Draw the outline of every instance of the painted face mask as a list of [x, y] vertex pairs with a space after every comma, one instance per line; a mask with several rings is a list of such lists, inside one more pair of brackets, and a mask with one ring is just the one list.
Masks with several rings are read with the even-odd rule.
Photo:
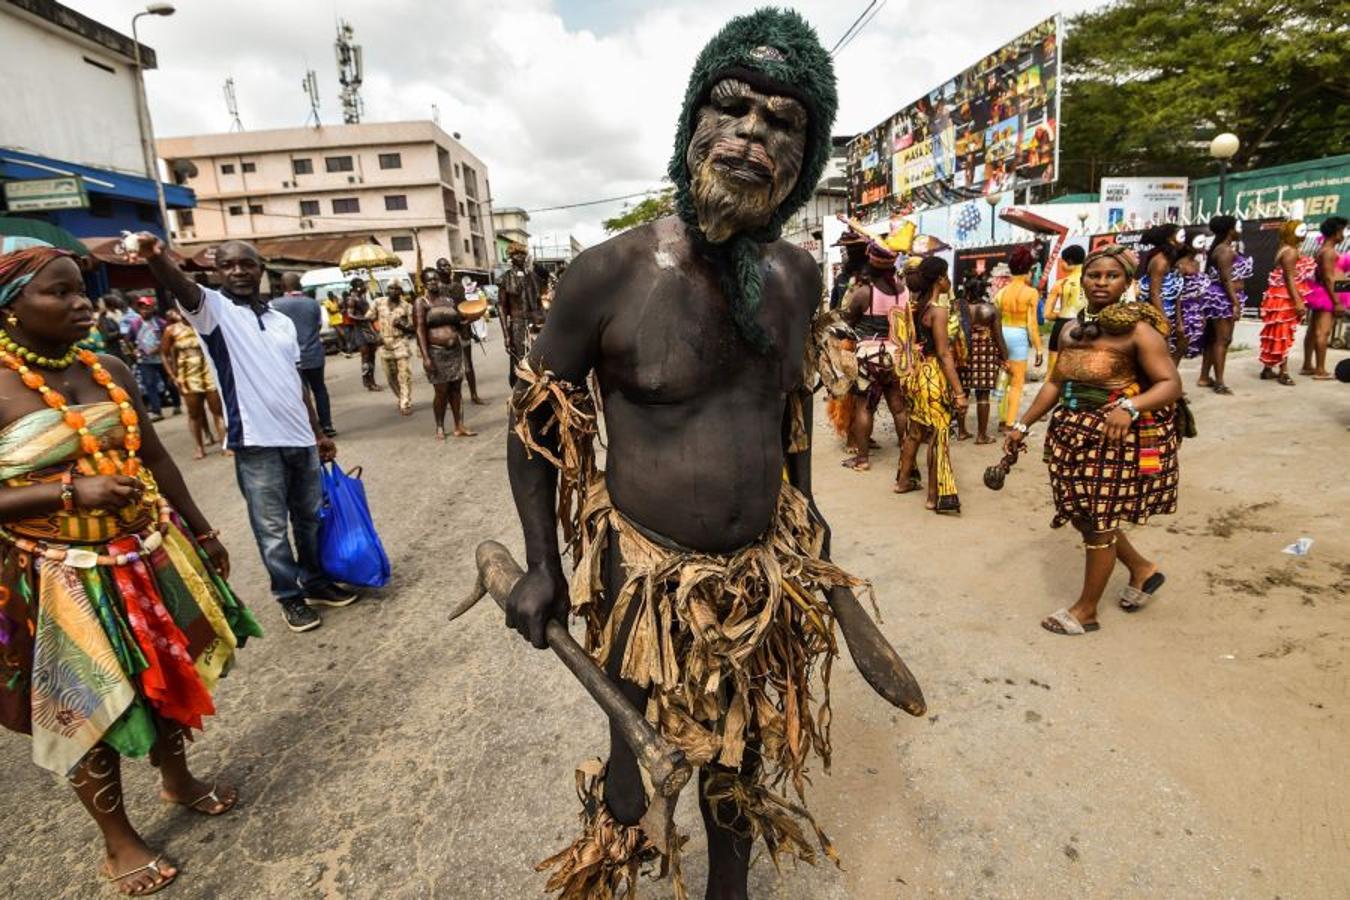
[[668, 173], [676, 189], [676, 211], [707, 257], [715, 264], [739, 334], [756, 349], [767, 352], [772, 342], [756, 320], [763, 287], [757, 245], [777, 240], [787, 219], [810, 198], [830, 156], [830, 137], [838, 101], [832, 60], [812, 29], [795, 11], [767, 8], [731, 20], [699, 54], [687, 87]]

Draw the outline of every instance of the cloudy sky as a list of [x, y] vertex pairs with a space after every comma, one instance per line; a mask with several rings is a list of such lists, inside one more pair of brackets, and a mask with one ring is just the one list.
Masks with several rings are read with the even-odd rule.
[[[615, 0], [176, 0], [177, 15], [139, 21], [142, 40], [157, 51], [160, 67], [146, 76], [156, 134], [170, 136], [229, 130], [230, 121], [222, 94], [224, 79], [234, 77], [242, 121], [247, 130], [301, 126], [310, 111], [300, 83], [308, 67], [317, 70], [323, 122], [341, 123], [333, 45], [337, 17], [350, 20], [364, 53], [366, 121], [427, 119], [438, 106], [440, 123], [488, 164], [496, 205], [534, 210], [629, 194], [658, 186], [666, 165], [685, 82], [697, 52], [728, 17], [764, 4], [750, 0], [677, 0], [661, 3]], [[870, 127], [1017, 34], [1058, 10], [1068, 15], [1099, 4], [1099, 0], [970, 0], [961, 4], [885, 0], [869, 26], [836, 56], [841, 102], [835, 133], [851, 133]], [[531, 214], [534, 235], [571, 233], [588, 246], [604, 238], [600, 221], [621, 211], [622, 202]], [[869, 0], [809, 0], [796, 5], [831, 47], [866, 7]], [[144, 3], [131, 0], [63, 0], [68, 5], [123, 32]]]

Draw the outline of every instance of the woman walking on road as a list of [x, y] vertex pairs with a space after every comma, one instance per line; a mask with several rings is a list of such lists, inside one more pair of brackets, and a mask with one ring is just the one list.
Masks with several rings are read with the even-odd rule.
[[1025, 246], [1019, 246], [1012, 253], [1008, 265], [1013, 279], [997, 293], [995, 303], [1001, 312], [1003, 338], [1008, 351], [1008, 360], [1011, 379], [1005, 399], [1006, 411], [1002, 418], [1003, 428], [1010, 426], [1018, 415], [1027, 373], [1027, 362], [1031, 348], [1035, 350], [1034, 363], [1039, 368], [1043, 360], [1037, 317], [1038, 292], [1030, 283], [1029, 277], [1034, 261], [1031, 251]]
[[425, 267], [421, 274], [425, 293], [414, 304], [414, 318], [417, 340], [426, 374], [434, 389], [433, 412], [438, 442], [445, 439], [445, 414], [448, 403], [453, 415], [455, 437], [467, 437], [477, 435], [464, 425], [462, 391], [461, 387], [464, 371], [464, 358], [460, 335], [461, 317], [454, 303], [442, 293], [444, 287], [435, 267]]
[[1206, 323], [1206, 338], [1201, 371], [1197, 386], [1212, 388], [1216, 394], [1231, 395], [1233, 391], [1225, 384], [1225, 366], [1235, 320], [1240, 319], [1246, 299], [1245, 280], [1253, 274], [1253, 258], [1242, 253], [1240, 245], [1241, 223], [1232, 215], [1218, 215], [1210, 219], [1209, 225], [1213, 241], [1208, 252], [1206, 268], [1210, 283], [1203, 301], [1202, 310]]
[[1281, 385], [1291, 386], [1296, 383], [1287, 370], [1287, 362], [1294, 343], [1296, 328], [1303, 319], [1306, 309], [1302, 293], [1303, 283], [1311, 278], [1316, 266], [1314, 258], [1299, 255], [1300, 247], [1307, 233], [1307, 227], [1299, 220], [1287, 220], [1279, 229], [1279, 242], [1261, 306], [1262, 326], [1259, 357], [1263, 367], [1260, 376], [1262, 380], [1277, 380]]
[[118, 359], [75, 348], [94, 320], [79, 266], [70, 254], [35, 241], [18, 248], [0, 243], [0, 552], [0, 725], [31, 736], [34, 762], [67, 779], [102, 833], [105, 855], [99, 872], [123, 895], [153, 894], [175, 879], [179, 870], [162, 854], [149, 847], [127, 818], [120, 771], [122, 757], [147, 757], [161, 771], [160, 799], [212, 817], [230, 811], [239, 797], [233, 786], [200, 780], [188, 769], [183, 740], [214, 711], [212, 692], [247, 638], [261, 635], [257, 622], [228, 587], [229, 558], [150, 424], [131, 372]]
[[1340, 255], [1337, 248], [1345, 239], [1347, 221], [1345, 217], [1331, 216], [1320, 225], [1321, 243], [1314, 257], [1315, 263], [1313, 277], [1302, 284], [1306, 305], [1311, 314], [1303, 349], [1304, 353], [1301, 374], [1308, 375], [1315, 380], [1330, 380], [1333, 376], [1326, 370], [1326, 355], [1337, 304], [1343, 309], [1350, 310], [1350, 295], [1335, 292], [1335, 281], [1350, 270], [1350, 254]]
[[926, 257], [906, 278], [912, 301], [909, 311], [913, 323], [912, 338], [917, 357], [912, 368], [901, 374], [909, 416], [894, 489], [896, 493], [907, 493], [917, 489], [912, 479], [919, 443], [928, 441], [927, 469], [928, 481], [927, 508], [942, 514], [960, 514], [960, 503], [950, 455], [950, 428], [954, 412], [963, 416], [967, 407], [967, 399], [955, 367], [948, 336], [948, 310], [934, 302], [937, 297], [950, 290], [946, 261], [938, 257]]
[[[220, 397], [199, 340], [194, 330], [183, 321], [181, 313], [176, 309], [170, 309], [166, 314], [167, 325], [162, 341], [162, 355], [166, 375], [179, 391], [187, 408], [190, 429], [196, 448], [193, 458], [198, 460], [206, 457], [205, 441], [214, 444], [218, 438], [224, 441], [225, 427]], [[215, 427], [214, 434], [206, 420], [207, 408], [211, 413]], [[231, 451], [222, 447], [222, 453], [227, 456], [232, 455]]]
[[1136, 265], [1131, 252], [1118, 245], [1109, 245], [1089, 255], [1082, 276], [1088, 303], [1077, 325], [1064, 331], [1057, 367], [1034, 400], [1025, 417], [1014, 423], [1004, 443], [1009, 454], [1023, 446], [1032, 425], [1052, 411], [1045, 444], [1055, 510], [1053, 529], [1070, 523], [1081, 533], [1086, 554], [1084, 580], [1077, 603], [1054, 612], [1040, 623], [1047, 630], [1062, 635], [1079, 635], [1098, 630], [1098, 605], [1117, 560], [1129, 570], [1129, 582], [1118, 603], [1129, 612], [1142, 609], [1165, 580], [1157, 565], [1140, 554], [1119, 527], [1122, 521], [1142, 525], [1153, 515], [1175, 513], [1178, 481], [1178, 438], [1174, 420], [1174, 405], [1181, 395], [1180, 377], [1169, 355], [1166, 341], [1167, 323], [1151, 304], [1120, 302], [1133, 277]]

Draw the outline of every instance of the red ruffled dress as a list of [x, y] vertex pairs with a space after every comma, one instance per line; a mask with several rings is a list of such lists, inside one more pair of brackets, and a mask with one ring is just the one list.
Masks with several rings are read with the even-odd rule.
[[[1263, 366], [1274, 369], [1280, 367], [1286, 360], [1294, 344], [1299, 317], [1285, 281], [1283, 267], [1277, 264], [1270, 272], [1268, 286], [1262, 301], [1261, 316], [1264, 324], [1260, 334], [1260, 347], [1259, 358]], [[1296, 263], [1296, 273], [1300, 284], [1312, 279], [1317, 264], [1312, 257], [1300, 256]]]

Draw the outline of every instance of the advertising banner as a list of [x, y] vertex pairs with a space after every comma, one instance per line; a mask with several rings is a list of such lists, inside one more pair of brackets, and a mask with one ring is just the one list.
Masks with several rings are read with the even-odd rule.
[[1141, 230], [1156, 224], [1180, 221], [1187, 206], [1188, 179], [1184, 178], [1119, 177], [1100, 179], [1100, 185], [1098, 222], [1106, 229]]
[[849, 214], [869, 223], [895, 213], [906, 214], [1057, 180], [1061, 30], [1058, 16], [1045, 20], [878, 125], [858, 135], [848, 147]]
[[[1255, 170], [1229, 173], [1226, 180], [1225, 212], [1236, 212], [1244, 217], [1292, 217], [1315, 224], [1332, 215], [1350, 216], [1350, 154]], [[1193, 214], [1201, 220], [1216, 214], [1219, 203], [1218, 178], [1205, 178], [1192, 181]]]

